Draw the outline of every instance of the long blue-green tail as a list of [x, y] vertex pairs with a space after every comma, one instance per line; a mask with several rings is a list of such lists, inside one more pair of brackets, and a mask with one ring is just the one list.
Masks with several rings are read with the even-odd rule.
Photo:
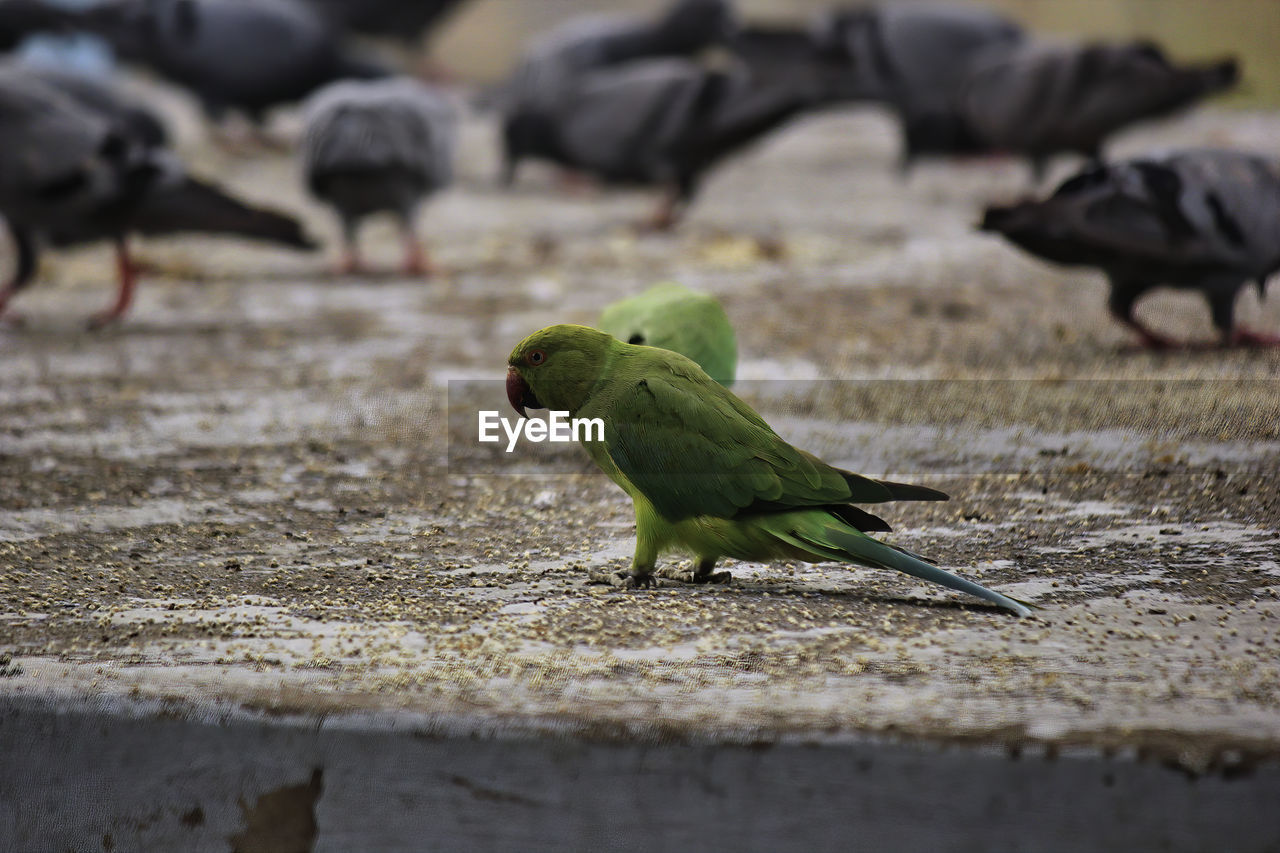
[[814, 529], [793, 529], [787, 533], [774, 533], [792, 544], [834, 561], [853, 562], [870, 566], [892, 569], [986, 600], [1021, 616], [1030, 616], [1033, 605], [1006, 596], [948, 572], [903, 549], [887, 544], [847, 527], [837, 526], [838, 522], [814, 525]]

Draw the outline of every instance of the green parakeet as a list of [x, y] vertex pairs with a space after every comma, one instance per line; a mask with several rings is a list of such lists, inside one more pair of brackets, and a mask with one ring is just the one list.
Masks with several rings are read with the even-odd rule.
[[898, 500], [945, 500], [948, 496], [931, 488], [875, 480], [833, 467], [785, 442], [747, 405], [684, 356], [661, 349], [624, 343], [596, 329], [560, 324], [536, 332], [517, 345], [509, 357], [507, 391], [510, 403], [523, 416], [527, 407], [566, 411], [574, 418], [600, 418], [604, 425], [604, 440], [583, 442], [592, 459], [634, 500], [638, 541], [631, 567], [610, 577], [611, 582], [627, 587], [651, 585], [658, 555], [677, 550], [693, 555], [692, 568], [658, 570], [657, 575], [695, 583], [727, 581], [729, 573], [713, 571], [722, 556], [749, 561], [791, 560], [848, 562], [896, 570], [985, 599], [1021, 615], [1029, 615], [1029, 606], [949, 573], [912, 554], [865, 534], [890, 529], [883, 520], [853, 505]]
[[642, 294], [612, 304], [602, 312], [599, 328], [625, 342], [663, 348], [682, 354], [696, 362], [711, 378], [728, 387], [734, 382], [737, 359], [736, 336], [727, 316], [718, 301], [709, 294], [696, 292], [674, 282], [663, 282], [654, 285]]

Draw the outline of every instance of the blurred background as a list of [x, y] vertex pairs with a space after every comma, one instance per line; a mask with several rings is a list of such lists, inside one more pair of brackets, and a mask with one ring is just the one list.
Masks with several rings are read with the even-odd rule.
[[[1280, 106], [1280, 7], [1272, 0], [992, 0], [980, 4], [953, 0], [955, 5], [979, 6], [1004, 11], [1029, 29], [1049, 34], [1116, 39], [1139, 36], [1152, 38], [1166, 46], [1172, 55], [1194, 60], [1231, 53], [1243, 58], [1245, 83], [1222, 99], [1224, 103], [1254, 106]], [[664, 0], [475, 0], [458, 11], [436, 36], [437, 58], [463, 76], [489, 82], [503, 76], [526, 37], [582, 12], [653, 11], [664, 7]], [[800, 21], [832, 4], [823, 0], [739, 0], [738, 7], [745, 17], [781, 21]], [[907, 4], [917, 0], [890, 0], [884, 5]]]
[[[1, 317], [0, 371], [0, 698], [49, 694], [155, 698], [164, 725], [186, 702], [211, 698], [268, 712], [414, 712], [468, 720], [577, 720], [623, 736], [745, 733], [892, 733], [894, 738], [1007, 746], [1022, 774], [1032, 745], [1051, 757], [1093, 746], [1191, 771], [1232, 770], [1220, 806], [1176, 771], [1147, 762], [1162, 784], [1091, 782], [1110, 819], [1038, 785], [968, 785], [978, 817], [1017, 814], [1037, 825], [972, 849], [1071, 830], [1081, 849], [1252, 850], [1228, 832], [1250, 833], [1245, 785], [1267, 804], [1252, 755], [1280, 756], [1280, 490], [1280, 298], [1252, 284], [1280, 267], [1280, 175], [1240, 167], [1280, 153], [1280, 0], [997, 0], [952, 5], [1005, 13], [1032, 36], [1082, 40], [1061, 78], [1122, 107], [1101, 151], [1061, 145], [1042, 176], [1029, 169], [1015, 132], [1081, 114], [1030, 74], [1010, 73], [1013, 143], [903, 163], [905, 128], [889, 102], [815, 105], [807, 74], [759, 79], [805, 102], [715, 163], [678, 228], [643, 220], [669, 170], [636, 187], [576, 179], [670, 148], [654, 105], [698, 138], [750, 109], [690, 110], [724, 67], [722, 47], [683, 65], [664, 101], [624, 69], [590, 69], [550, 100], [588, 125], [578, 163], [533, 160], [513, 186], [503, 182], [505, 120], [492, 95], [546, 35], [590, 12], [657, 16], [670, 0], [465, 0], [419, 39], [337, 35], [295, 13], [292, 36], [247, 46], [271, 0], [215, 4], [240, 15], [239, 27], [168, 20], [146, 61], [121, 62], [91, 37], [35, 36], [20, 48], [30, 61], [79, 69], [107, 90], [9, 67], [4, 104], [61, 110], [63, 126], [0, 116], [0, 209], [43, 253], [0, 234], [0, 271], [26, 267], [31, 284]], [[847, 470], [940, 488], [954, 499], [892, 507], [893, 542], [1045, 609], [1043, 618], [1012, 622], [895, 572], [835, 564], [734, 563], [734, 584], [623, 597], [585, 583], [588, 571], [622, 566], [635, 545], [632, 503], [580, 453], [505, 452], [475, 441], [478, 410], [510, 412], [503, 379], [513, 344], [553, 323], [593, 324], [661, 281], [676, 281], [718, 304], [733, 335], [739, 393], [786, 439]], [[259, 793], [310, 779], [312, 762], [246, 777], [172, 749], [178, 769], [116, 783], [131, 741], [77, 750], [48, 725], [24, 768], [0, 775], [51, 805], [16, 825], [41, 845], [14, 842], [0, 805], [0, 849], [100, 849], [102, 814], [67, 796], [64, 760], [116, 762], [76, 790], [119, 798], [114, 850], [223, 849]], [[1197, 288], [1154, 292], [1137, 311], [1171, 346], [1112, 317], [1103, 273], [1043, 262], [978, 226], [1069, 179], [1084, 198], [1100, 184], [1099, 154], [1149, 209], [1177, 267], [1191, 218], [1237, 273], [1239, 329], [1217, 328]], [[1238, 57], [1243, 70], [1153, 121], [1127, 78], [1102, 75], [1083, 40], [1155, 39], [1175, 64]], [[291, 47], [334, 47], [381, 61], [393, 78], [351, 80], [325, 66], [293, 91], [272, 91]], [[470, 815], [370, 789], [378, 804], [350, 809], [352, 826]], [[742, 19], [807, 26], [832, 0], [736, 0]], [[916, 777], [847, 766], [949, 836], [950, 811], [920, 808]], [[418, 191], [374, 204], [322, 184], [325, 147], [369, 185]], [[522, 805], [495, 759], [484, 787], [463, 787], [421, 762], [455, 801]], [[29, 194], [28, 173], [61, 150], [114, 180], [53, 174]], [[677, 802], [701, 826], [751, 826], [728, 795], [720, 812]], [[1219, 149], [1208, 165], [1152, 163], [1168, 149]], [[638, 82], [634, 98], [586, 97], [601, 78]], [[326, 766], [321, 825], [344, 795], [340, 772]], [[588, 809], [598, 830], [638, 813], [627, 807]], [[942, 51], [906, 46], [903, 68], [927, 67]], [[378, 0], [306, 0], [351, 11], [375, 8]], [[187, 818], [195, 783], [208, 786], [200, 821]], [[358, 242], [349, 232], [363, 207], [378, 207]], [[187, 0], [108, 0], [144, 11]], [[125, 120], [103, 145], [103, 106]], [[1157, 51], [1139, 44], [1119, 51], [1150, 66]], [[718, 92], [754, 94], [749, 74]], [[1177, 834], [1200, 813], [1206, 835]], [[684, 797], [687, 785], [642, 785]]]

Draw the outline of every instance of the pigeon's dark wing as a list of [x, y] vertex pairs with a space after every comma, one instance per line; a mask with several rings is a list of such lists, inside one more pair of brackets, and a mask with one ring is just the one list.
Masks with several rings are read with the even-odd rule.
[[851, 61], [854, 91], [859, 97], [891, 103], [905, 118], [948, 108], [959, 81], [972, 58], [993, 46], [1017, 44], [1025, 35], [1015, 22], [990, 10], [964, 5], [929, 3], [888, 3], [877, 6], [835, 9], [822, 15], [814, 25], [814, 36], [830, 51], [843, 51]]
[[122, 190], [127, 170], [135, 162], [131, 142], [107, 121], [21, 68], [7, 67], [0, 69], [0, 150], [6, 155], [0, 158], [0, 212], [15, 225], [37, 227], [101, 204]]
[[319, 12], [301, 0], [253, 0], [249, 2], [218, 0], [112, 0], [92, 13], [96, 31], [108, 39], [125, 59], [142, 64], [195, 93], [212, 114], [233, 107], [256, 117], [272, 106], [299, 100], [329, 82], [347, 77], [387, 76], [388, 70], [380, 64], [355, 57], [345, 49], [332, 25]]
[[157, 147], [165, 145], [169, 135], [163, 118], [139, 99], [128, 95], [111, 80], [70, 70], [43, 66], [36, 66], [25, 70], [28, 74], [67, 96], [87, 110], [100, 116], [138, 140], [143, 145]]
[[314, 6], [341, 30], [354, 33], [395, 38], [407, 42], [417, 41], [426, 33], [439, 26], [467, 0], [308, 0]]
[[75, 27], [82, 18], [76, 10], [61, 7], [39, 0], [0, 0], [0, 51], [12, 50], [30, 35], [41, 32], [63, 32]]
[[1146, 44], [1028, 44], [1003, 53], [985, 55], [970, 73], [959, 106], [973, 132], [991, 149], [1047, 154], [1064, 150], [1096, 156], [1107, 137], [1126, 126], [1184, 108], [1235, 83], [1237, 72], [1234, 61], [1198, 66], [1178, 66], [1169, 62], [1159, 51]]
[[586, 15], [573, 18], [534, 40], [528, 47], [506, 85], [502, 96], [505, 114], [549, 111], [571, 96], [582, 74], [640, 60], [667, 57], [687, 57], [728, 38], [736, 25], [733, 10], [728, 0], [676, 0], [655, 20], [608, 14]]
[[607, 69], [588, 75], [577, 88], [577, 96], [556, 112], [562, 144], [574, 164], [584, 169], [619, 179], [657, 182], [674, 178], [669, 153], [696, 123], [709, 121], [705, 100], [700, 100], [708, 81], [708, 72], [695, 63], [676, 59], [637, 62], [614, 69]]

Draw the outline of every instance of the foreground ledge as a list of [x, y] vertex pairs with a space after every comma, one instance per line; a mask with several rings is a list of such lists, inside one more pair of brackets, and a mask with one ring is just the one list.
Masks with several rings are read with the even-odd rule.
[[1280, 839], [1273, 808], [1280, 799], [1280, 761], [1272, 754], [1192, 772], [1154, 754], [1091, 747], [1009, 750], [1007, 743], [938, 743], [852, 736], [673, 736], [656, 730], [591, 732], [545, 720], [534, 722], [390, 712], [315, 715], [267, 714], [219, 706], [125, 699], [9, 696], [0, 705], [0, 849], [11, 851], [107, 850], [263, 851], [596, 850], [814, 851], [839, 850], [1244, 851], [1276, 850]]

